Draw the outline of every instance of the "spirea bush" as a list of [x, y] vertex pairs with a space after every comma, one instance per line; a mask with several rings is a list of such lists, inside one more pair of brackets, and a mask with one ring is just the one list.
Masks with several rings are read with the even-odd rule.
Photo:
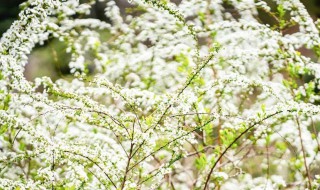
[[[177, 3], [166, 0], [130, 0], [130, 10], [125, 15], [114, 0], [99, 0], [99, 4], [105, 4], [105, 13], [110, 22], [89, 17], [91, 9], [97, 2], [93, 0], [82, 1], [76, 0], [29, 0], [22, 4], [19, 17], [2, 37], [0, 45], [0, 190], [21, 190], [54, 189], [58, 190], [139, 189], [203, 189], [318, 189], [320, 184], [320, 136], [320, 67], [318, 63], [320, 54], [319, 21], [314, 21], [299, 0], [183, 0]], [[65, 77], [55, 80], [45, 76], [27, 80], [24, 73], [30, 55], [35, 47], [44, 44], [56, 38], [67, 46], [66, 51], [70, 57], [69, 67], [72, 77]]]

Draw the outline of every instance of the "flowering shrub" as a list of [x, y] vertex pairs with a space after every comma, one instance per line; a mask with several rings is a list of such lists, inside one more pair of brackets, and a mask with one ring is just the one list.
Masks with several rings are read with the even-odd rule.
[[[175, 4], [166, 0], [139, 0], [129, 1], [132, 5], [132, 14], [121, 15], [115, 0], [106, 1], [105, 15], [110, 19], [110, 23], [88, 17], [95, 0], [79, 1], [29, 0], [22, 4], [19, 18], [1, 38], [0, 47], [0, 189], [68, 189], [221, 189], [317, 189], [320, 184], [320, 142], [319, 134], [320, 126], [320, 65], [316, 63], [320, 55], [319, 22], [314, 22], [301, 2], [294, 0], [255, 1], [251, 0], [184, 0]], [[40, 45], [51, 39], [57, 39], [67, 45], [67, 52], [71, 58], [69, 64], [72, 79], [64, 78], [54, 81], [47, 77], [40, 77], [28, 82], [23, 73], [28, 60], [28, 56], [36, 45]], [[101, 32], [107, 32], [110, 37], [104, 39]]]

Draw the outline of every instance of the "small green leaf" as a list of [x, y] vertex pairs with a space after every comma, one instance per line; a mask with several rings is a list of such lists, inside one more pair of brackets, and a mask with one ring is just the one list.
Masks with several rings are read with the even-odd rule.
[[281, 4], [280, 3], [277, 7], [277, 10], [280, 18], [283, 18], [284, 17], [286, 12], [283, 5]]
[[5, 124], [1, 126], [0, 129], [0, 135], [5, 133], [8, 129], [8, 124]]
[[149, 116], [145, 118], [145, 121], [148, 126], [151, 126], [153, 122], [153, 117], [151, 116]]
[[266, 111], [266, 106], [267, 105], [263, 104], [262, 103], [261, 108], [264, 114]]
[[198, 170], [203, 170], [207, 164], [207, 159], [205, 154], [201, 154], [200, 157], [198, 157], [195, 161], [195, 165]]
[[25, 143], [21, 142], [19, 145], [19, 149], [22, 151], [24, 151], [26, 146]]
[[8, 110], [11, 99], [11, 95], [9, 94], [7, 94], [4, 98], [1, 105], [1, 101], [0, 104], [0, 109], [4, 110]]

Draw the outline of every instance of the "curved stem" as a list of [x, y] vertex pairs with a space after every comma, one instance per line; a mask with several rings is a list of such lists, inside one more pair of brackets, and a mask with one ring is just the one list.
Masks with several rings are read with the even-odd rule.
[[[206, 190], [208, 186], [210, 179], [211, 176], [215, 168], [222, 158], [226, 153], [242, 136], [248, 132], [258, 124], [269, 118], [282, 112], [283, 111], [278, 111], [274, 113], [267, 116], [259, 121], [254, 122], [254, 123], [236, 137], [227, 147], [220, 155], [216, 161], [211, 168], [205, 182], [205, 186], [204, 186], [203, 190]], [[289, 109], [288, 111], [290, 111]]]

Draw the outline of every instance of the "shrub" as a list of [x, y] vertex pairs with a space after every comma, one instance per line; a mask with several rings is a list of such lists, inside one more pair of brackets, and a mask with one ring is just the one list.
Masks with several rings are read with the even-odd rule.
[[[0, 162], [0, 189], [192, 189], [283, 189], [287, 187], [297, 189], [316, 189], [320, 183], [319, 171], [320, 157], [319, 153], [320, 103], [319, 89], [320, 69], [318, 62], [320, 53], [319, 22], [314, 22], [301, 2], [294, 0], [255, 1], [251, 0], [184, 0], [175, 4], [167, 0], [134, 0], [129, 12], [124, 16], [114, 0], [105, 1], [105, 15], [110, 19], [110, 23], [89, 17], [91, 8], [97, 2], [93, 0], [81, 1], [29, 0], [22, 4], [19, 18], [2, 37], [0, 43], [0, 143], [1, 147]], [[70, 58], [69, 66], [72, 77], [62, 77], [55, 81], [48, 77], [39, 77], [31, 81], [25, 78], [24, 71], [30, 54], [36, 46], [47, 43], [55, 38], [63, 43]]]

